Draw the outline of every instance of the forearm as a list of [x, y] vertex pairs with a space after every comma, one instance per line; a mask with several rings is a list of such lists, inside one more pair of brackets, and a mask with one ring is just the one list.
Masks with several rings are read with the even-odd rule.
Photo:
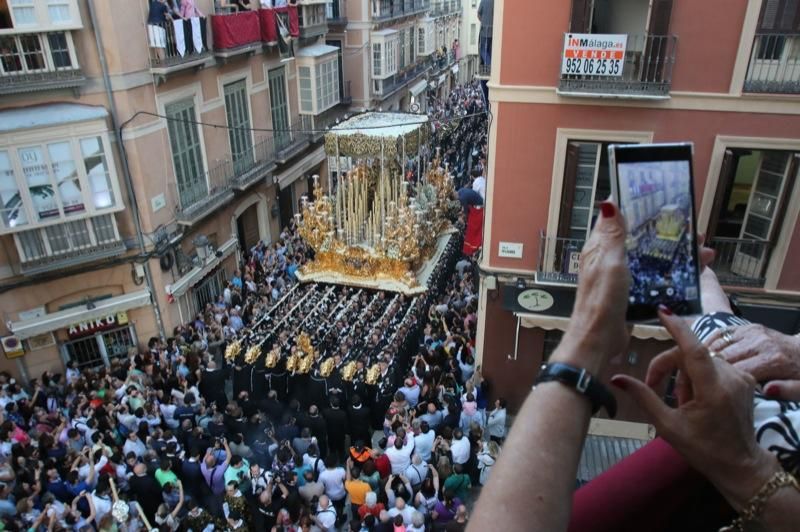
[[[470, 530], [565, 530], [569, 519], [571, 502], [580, 455], [590, 416], [590, 402], [559, 382], [540, 384], [526, 399], [489, 480], [470, 522]], [[503, 512], [494, 512], [495, 508], [503, 508]], [[558, 444], [554, 445], [554, 437], [558, 437]]]

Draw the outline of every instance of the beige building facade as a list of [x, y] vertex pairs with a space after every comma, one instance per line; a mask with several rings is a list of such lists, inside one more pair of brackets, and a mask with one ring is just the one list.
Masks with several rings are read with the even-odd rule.
[[319, 174], [327, 184], [327, 162], [322, 145], [324, 129], [347, 112], [351, 98], [343, 74], [341, 49], [326, 43], [331, 8], [324, 2], [301, 0], [295, 11], [215, 13], [213, 0], [196, 1], [204, 16], [149, 24], [146, 0], [33, 0], [0, 4], [0, 302], [4, 353], [0, 368], [23, 378], [36, 377], [45, 369], [62, 372], [65, 361], [72, 360], [80, 367], [98, 367], [126, 354], [131, 347], [143, 348], [150, 337], [167, 337], [220, 294], [243, 252], [259, 242], [274, 242], [298, 208], [301, 197], [310, 193], [311, 177]]

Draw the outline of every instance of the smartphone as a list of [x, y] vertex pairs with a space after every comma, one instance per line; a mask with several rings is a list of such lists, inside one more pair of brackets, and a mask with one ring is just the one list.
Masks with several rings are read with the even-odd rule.
[[658, 306], [663, 304], [679, 315], [701, 314], [698, 250], [696, 233], [692, 160], [693, 147], [691, 143], [667, 144], [610, 145], [608, 149], [612, 194], [626, 220], [628, 231], [626, 241], [627, 259], [632, 278], [627, 317], [630, 321], [646, 321], [656, 319]]

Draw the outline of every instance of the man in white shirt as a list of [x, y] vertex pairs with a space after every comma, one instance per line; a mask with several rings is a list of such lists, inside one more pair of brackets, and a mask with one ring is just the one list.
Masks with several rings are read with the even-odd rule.
[[412, 424], [414, 432], [414, 437], [415, 453], [419, 455], [424, 462], [430, 462], [431, 458], [433, 445], [435, 440], [435, 434], [426, 421], [422, 420], [415, 420]]
[[412, 462], [403, 474], [410, 482], [415, 491], [418, 491], [418, 488], [429, 474], [429, 469], [426, 463], [424, 463], [420, 455], [415, 452], [412, 457]]
[[126, 455], [130, 452], [134, 453], [137, 457], [141, 459], [145, 454], [147, 450], [146, 446], [139, 438], [136, 432], [130, 432], [126, 441], [123, 447], [123, 454]]
[[400, 387], [398, 391], [402, 392], [406, 400], [411, 408], [415, 408], [419, 401], [420, 391], [420, 387], [413, 378], [407, 378], [404, 382], [404, 386]]
[[456, 429], [453, 433], [453, 438], [450, 446], [453, 462], [455, 464], [466, 464], [469, 459], [470, 451], [470, 445], [469, 440], [460, 429]]
[[402, 497], [398, 497], [395, 501], [395, 506], [388, 511], [389, 516], [393, 518], [398, 515], [402, 515], [404, 525], [410, 525], [412, 522], [412, 518], [415, 511], [413, 507], [406, 505], [405, 501]]
[[480, 194], [481, 198], [485, 201], [486, 184], [486, 180], [479, 168], [473, 172], [473, 178], [472, 189]]
[[336, 526], [337, 517], [337, 513], [326, 494], [320, 497], [314, 519], [316, 526], [323, 532], [334, 531]]
[[397, 475], [403, 474], [411, 463], [411, 455], [414, 449], [414, 438], [410, 436], [406, 439], [406, 431], [400, 427], [397, 431], [393, 446], [386, 449], [385, 453], [389, 459], [392, 470], [392, 474]]

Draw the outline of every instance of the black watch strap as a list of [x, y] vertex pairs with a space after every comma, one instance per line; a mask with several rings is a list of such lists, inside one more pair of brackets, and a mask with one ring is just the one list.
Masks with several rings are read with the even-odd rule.
[[542, 366], [540, 373], [535, 382], [534, 386], [546, 382], [557, 381], [573, 389], [578, 393], [588, 398], [592, 405], [592, 413], [596, 414], [601, 408], [605, 408], [610, 418], [615, 418], [617, 407], [616, 400], [612, 393], [586, 370], [570, 365], [562, 363], [550, 363]]

